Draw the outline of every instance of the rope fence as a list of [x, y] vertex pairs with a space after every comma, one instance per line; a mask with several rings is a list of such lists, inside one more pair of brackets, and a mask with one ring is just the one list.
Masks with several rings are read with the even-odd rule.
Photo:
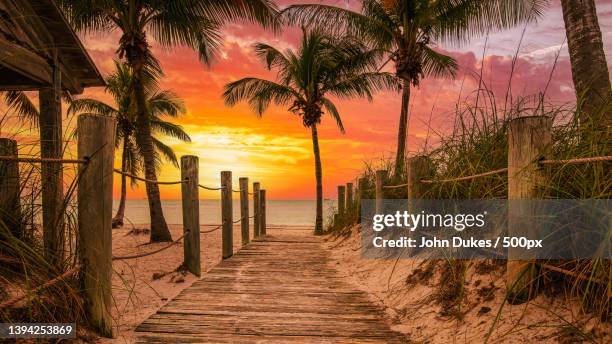
[[[200, 234], [222, 231], [221, 239], [222, 259], [227, 259], [233, 255], [234, 226], [240, 226], [242, 245], [248, 244], [253, 237], [265, 236], [265, 190], [260, 189], [260, 182], [254, 182], [250, 193], [248, 178], [244, 177], [239, 178], [240, 188], [232, 190], [232, 171], [221, 171], [220, 186], [208, 186], [196, 183], [199, 177], [199, 161], [196, 155], [182, 155], [180, 166], [180, 181], [158, 181], [156, 176], [146, 174], [142, 177], [114, 166], [115, 157], [114, 137], [115, 119], [110, 117], [83, 115], [78, 118], [77, 129], [79, 133], [77, 145], [80, 159], [46, 158], [25, 155], [19, 156], [15, 140], [1, 140], [0, 169], [7, 171], [3, 189], [9, 194], [0, 200], [0, 209], [14, 209], [14, 200], [20, 200], [20, 163], [44, 163], [85, 164], [75, 179], [75, 190], [77, 194], [77, 240], [79, 266], [71, 269], [35, 288], [18, 293], [8, 300], [0, 300], [0, 309], [17, 304], [31, 295], [78, 274], [79, 281], [84, 287], [78, 291], [89, 302], [84, 305], [85, 310], [90, 316], [96, 330], [105, 331], [113, 326], [113, 321], [108, 312], [91, 311], [112, 308], [110, 299], [99, 295], [112, 295], [112, 280], [106, 270], [111, 263], [156, 255], [182, 242], [183, 250], [183, 263], [187, 270], [197, 276], [201, 276], [201, 251], [198, 244], [202, 240]], [[130, 251], [114, 256], [108, 248], [112, 248], [113, 190], [113, 179], [116, 174], [152, 185], [181, 185], [180, 189], [183, 224], [185, 232], [177, 239], [144, 250]], [[193, 231], [200, 228], [200, 189], [215, 191], [230, 190], [234, 192], [221, 192], [221, 225], [207, 226], [205, 231]], [[66, 208], [62, 200], [49, 200], [42, 198], [43, 213]], [[233, 197], [234, 193], [240, 193], [240, 219], [232, 218]], [[55, 228], [42, 221], [42, 233], [52, 233]], [[257, 230], [250, 231], [251, 221], [245, 221], [254, 217]], [[249, 216], [249, 204], [253, 200], [253, 216]], [[44, 244], [45, 252], [57, 249]], [[59, 174], [53, 176], [53, 181], [62, 178]], [[242, 197], [246, 193], [255, 197]]]
[[186, 183], [187, 181], [188, 180], [176, 181], [159, 181], [151, 180], [144, 178], [125, 172], [122, 171], [118, 169], [114, 169], [114, 172], [128, 177], [148, 183], [162, 185], [172, 185]]
[[50, 158], [27, 158], [23, 157], [5, 156], [0, 156], [0, 161], [10, 161], [28, 163], [65, 163], [84, 164], [88, 163], [89, 159], [72, 159]]
[[544, 165], [551, 165], [562, 164], [560, 165], [569, 164], [577, 164], [588, 163], [599, 162], [612, 161], [612, 156], [599, 156], [601, 157], [596, 157], [578, 158], [563, 160], [542, 160], [538, 161], [539, 164]]
[[[540, 116], [513, 118], [508, 128], [507, 167], [499, 168], [484, 172], [465, 176], [429, 178], [431, 169], [431, 157], [422, 155], [409, 158], [407, 162], [407, 183], [393, 185], [387, 180], [388, 170], [377, 170], [374, 176], [376, 188], [371, 188], [372, 176], [369, 181], [366, 177], [359, 178], [357, 190], [358, 194], [357, 202], [353, 204], [349, 194], [353, 189], [353, 183], [338, 186], [337, 211], [334, 215], [334, 225], [347, 226], [361, 219], [358, 212], [349, 215], [358, 215], [354, 218], [346, 217], [348, 206], [355, 206], [360, 210], [360, 201], [366, 198], [365, 192], [375, 191], [375, 214], [385, 213], [385, 190], [407, 187], [409, 201], [431, 197], [425, 184], [434, 184], [467, 181], [502, 174], [503, 181], [508, 183], [507, 194], [501, 197], [509, 199], [521, 198], [532, 199], [541, 199], [546, 196], [539, 192], [540, 181], [549, 177], [550, 171], [544, 166], [559, 166], [559, 170], [567, 165], [602, 163], [612, 162], [612, 155], [599, 156], [549, 159], [544, 158], [549, 151], [549, 147], [553, 144], [551, 134], [553, 126], [552, 118]], [[506, 285], [519, 285], [521, 290], [532, 290], [533, 278], [523, 278], [524, 264], [533, 261], [528, 259], [507, 260]], [[534, 258], [533, 262], [539, 265], [542, 269], [566, 275], [571, 279], [601, 284], [605, 286], [608, 282], [600, 276], [590, 276], [587, 272], [561, 266], [544, 261], [537, 261]], [[508, 236], [519, 234], [518, 226], [515, 222], [507, 228]], [[513, 166], [512, 173], [509, 173], [509, 166]], [[531, 299], [536, 294], [527, 296]]]
[[473, 175], [461, 177], [445, 179], [434, 180], [428, 179], [424, 179], [420, 180], [420, 182], [426, 184], [443, 183], [450, 182], [463, 181], [475, 179], [482, 177], [499, 174], [508, 172], [508, 168], [500, 168], [502, 169], [494, 170], [490, 171]]
[[199, 184], [198, 186], [203, 189], [214, 191], [220, 190], [224, 190], [226, 188], [222, 186], [220, 187], [210, 187], [203, 185]]
[[124, 256], [114, 256], [113, 255], [112, 260], [125, 260], [139, 258], [152, 255], [163, 251], [177, 244], [188, 234], [189, 234], [189, 231], [186, 231], [182, 236], [175, 240], [173, 242], [166, 246], [156, 250], [150, 252], [132, 255]]

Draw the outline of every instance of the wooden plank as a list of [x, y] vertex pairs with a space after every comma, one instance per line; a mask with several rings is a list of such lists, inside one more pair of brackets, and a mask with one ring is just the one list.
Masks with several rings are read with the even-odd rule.
[[384, 309], [372, 302], [366, 293], [358, 290], [346, 282], [330, 264], [329, 253], [323, 249], [320, 238], [313, 238], [310, 231], [293, 231], [279, 235], [275, 233], [264, 240], [253, 241], [228, 259], [224, 260], [137, 327], [137, 343], [200, 343], [204, 342], [225, 343], [407, 343], [405, 336], [391, 330]]

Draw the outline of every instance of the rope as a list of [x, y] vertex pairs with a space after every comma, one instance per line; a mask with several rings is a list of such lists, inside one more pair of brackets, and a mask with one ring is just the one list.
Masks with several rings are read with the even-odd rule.
[[[76, 266], [60, 275], [54, 278], [31, 290], [30, 293], [37, 293], [43, 290], [52, 286], [60, 281], [72, 276], [80, 270], [80, 266]], [[0, 309], [6, 308], [11, 306], [27, 297], [28, 293], [24, 293], [24, 294], [16, 296], [0, 304]]]
[[171, 182], [164, 182], [151, 180], [139, 177], [135, 175], [116, 169], [114, 169], [114, 172], [122, 175], [126, 176], [148, 183], [156, 184], [161, 185], [169, 185], [185, 183], [188, 181], [186, 180]]
[[72, 159], [50, 158], [24, 158], [9, 156], [0, 156], [0, 161], [11, 161], [31, 163], [69, 163], [86, 164], [88, 161], [88, 159]]
[[582, 274], [567, 270], [552, 265], [546, 264], [538, 264], [542, 267], [549, 270], [557, 272], [574, 277], [574, 278], [590, 282], [594, 282], [600, 284], [606, 285], [608, 283], [604, 281], [603, 280], [591, 277], [585, 276]]
[[384, 186], [381, 188], [386, 189], [392, 189], [406, 187], [410, 184], [406, 183], [405, 184], [395, 185]]
[[539, 164], [543, 165], [566, 164], [573, 164], [588, 163], [595, 162], [612, 161], [612, 156], [599, 156], [601, 157], [596, 157], [578, 158], [563, 160], [541, 160], [540, 159]]
[[222, 186], [220, 187], [210, 187], [203, 185], [200, 184], [199, 187], [207, 190], [211, 190], [213, 191], [218, 190], [222, 190], [226, 188]]
[[114, 256], [113, 255], [112, 260], [122, 260], [133, 259], [148, 256], [160, 252], [169, 248], [179, 243], [179, 241], [185, 237], [189, 232], [190, 231], [187, 231], [180, 237], [168, 245], [159, 249], [146, 253], [139, 254], [126, 256]]
[[213, 232], [221, 228], [223, 226], [221, 225], [218, 226], [212, 229], [206, 231], [202, 231], [200, 232], [204, 234]]
[[420, 180], [421, 183], [429, 184], [438, 183], [451, 182], [458, 181], [462, 181], [474, 179], [481, 177], [493, 175], [507, 172], [509, 168], [504, 168], [500, 169], [482, 173], [469, 176], [454, 178], [450, 179], [430, 180]]

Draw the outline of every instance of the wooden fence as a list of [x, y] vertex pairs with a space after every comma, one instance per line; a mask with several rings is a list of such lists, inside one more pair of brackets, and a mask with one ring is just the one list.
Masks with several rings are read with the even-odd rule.
[[[591, 157], [562, 160], [553, 160], [547, 159], [552, 143], [552, 119], [544, 116], [519, 117], [510, 122], [508, 130], [508, 167], [468, 176], [446, 179], [427, 179], [431, 169], [431, 162], [428, 156], [416, 156], [407, 160], [407, 183], [396, 185], [387, 185], [388, 171], [379, 169], [375, 174], [375, 206], [377, 214], [383, 211], [383, 201], [385, 197], [385, 190], [401, 188], [407, 188], [408, 199], [420, 199], [426, 197], [428, 186], [437, 183], [461, 182], [506, 173], [508, 180], [508, 199], [536, 199], [544, 197], [539, 187], [547, 178], [547, 169], [543, 166], [605, 162], [612, 161], [612, 156]], [[536, 261], [508, 260], [507, 265], [506, 279], [508, 291], [508, 300], [519, 302], [526, 300], [534, 296], [533, 288], [537, 277], [537, 266], [583, 279], [592, 280], [587, 276], [577, 276], [576, 273]], [[346, 204], [352, 204], [357, 208], [366, 191], [373, 191], [365, 189], [365, 179], [361, 178], [358, 184], [356, 201], [349, 200], [348, 195], [352, 193], [352, 185], [338, 186], [338, 213], [334, 215], [336, 219], [341, 218], [345, 211]], [[513, 214], [509, 218], [508, 228], [510, 237], [515, 227], [511, 220], [522, 215], [518, 212], [525, 211], [518, 207], [514, 207], [510, 204], [508, 211]]]
[[[249, 220], [254, 219], [253, 239], [266, 236], [266, 192], [258, 182], [253, 183], [253, 193], [249, 192], [249, 182], [247, 177], [239, 178], [239, 190], [232, 190], [232, 171], [222, 171], [220, 176], [221, 186], [217, 187], [206, 186], [199, 183], [198, 166], [198, 157], [191, 155], [180, 157], [181, 179], [177, 181], [152, 181], [114, 169], [114, 148], [116, 121], [109, 117], [80, 115], [77, 122], [78, 142], [78, 159], [18, 158], [15, 140], [0, 139], [0, 207], [3, 221], [18, 217], [20, 213], [19, 163], [63, 164], [68, 163], [79, 164], [77, 200], [78, 214], [78, 251], [79, 264], [35, 289], [37, 292], [79, 272], [82, 279], [84, 303], [92, 325], [104, 335], [112, 336], [111, 299], [112, 260], [132, 259], [152, 255], [167, 249], [183, 240], [185, 266], [187, 270], [197, 276], [201, 275], [199, 197], [199, 189], [220, 190], [222, 221], [220, 225], [204, 233], [222, 230], [222, 259], [233, 256], [233, 224], [241, 223], [241, 245], [251, 242]], [[147, 183], [155, 183], [159, 185], [181, 185], [183, 226], [183, 235], [166, 246], [150, 252], [126, 256], [112, 256], [112, 225], [113, 173], [125, 175]], [[233, 193], [240, 193], [240, 219], [233, 220]], [[11, 306], [26, 297], [24, 293], [0, 304], [0, 309]], [[254, 215], [249, 215], [249, 194], [254, 197]]]

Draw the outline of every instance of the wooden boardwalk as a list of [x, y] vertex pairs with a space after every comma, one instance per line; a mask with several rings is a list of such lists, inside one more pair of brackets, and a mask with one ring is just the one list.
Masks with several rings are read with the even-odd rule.
[[274, 232], [264, 240], [254, 242], [244, 247], [231, 258], [222, 262], [164, 306], [136, 329], [137, 343], [359, 343], [407, 343], [405, 336], [390, 330], [384, 311], [369, 300], [365, 293], [357, 290], [343, 280], [329, 263], [329, 253], [321, 245], [321, 240], [304, 231], [287, 230]]

